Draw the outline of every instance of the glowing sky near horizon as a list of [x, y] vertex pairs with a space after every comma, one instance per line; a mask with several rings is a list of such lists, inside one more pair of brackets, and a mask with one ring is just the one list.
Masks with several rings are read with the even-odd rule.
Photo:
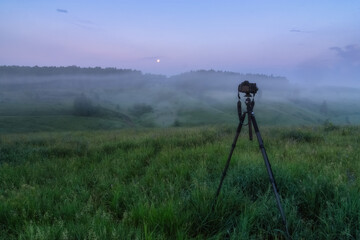
[[210, 69], [240, 72], [249, 72], [271, 74], [302, 78], [325, 80], [331, 76], [335, 79], [346, 76], [360, 81], [360, 1], [351, 0], [347, 1], [255, 1], [170, 0], [85, 1], [65, 0], [43, 1], [4, 0], [0, 2], [0, 65], [57, 66], [79, 65], [84, 67], [95, 66], [139, 69], [144, 72], [172, 75], [191, 70]]

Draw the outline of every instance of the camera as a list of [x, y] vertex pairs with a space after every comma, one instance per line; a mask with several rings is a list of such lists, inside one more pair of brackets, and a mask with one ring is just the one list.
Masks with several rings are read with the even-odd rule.
[[239, 84], [238, 89], [239, 92], [246, 93], [246, 95], [252, 94], [256, 94], [258, 90], [258, 86], [257, 88], [256, 83], [249, 83], [249, 81], [243, 81], [243, 82]]

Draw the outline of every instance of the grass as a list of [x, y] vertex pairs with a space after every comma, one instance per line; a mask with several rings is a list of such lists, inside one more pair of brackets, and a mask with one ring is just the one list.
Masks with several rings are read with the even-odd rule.
[[101, 130], [118, 129], [130, 126], [129, 124], [116, 117], [87, 117], [83, 116], [61, 115], [48, 115], [46, 116], [0, 116], [1, 127], [0, 128], [0, 133], [6, 134], [9, 133], [18, 133], [33, 132], [56, 131], [54, 132], [63, 131], [77, 131], [81, 130], [84, 131], [92, 129], [95, 130]]
[[[213, 199], [235, 132], [235, 126], [156, 129], [128, 129], [112, 131], [45, 132], [29, 134], [3, 134], [0, 138], [0, 239], [284, 239], [283, 227], [257, 142], [250, 142], [245, 128], [239, 139], [223, 188], [216, 204], [212, 210]], [[260, 128], [279, 189], [293, 239], [360, 239], [360, 184], [359, 139], [360, 127], [335, 127], [326, 125], [321, 127], [284, 128], [270, 127]]]

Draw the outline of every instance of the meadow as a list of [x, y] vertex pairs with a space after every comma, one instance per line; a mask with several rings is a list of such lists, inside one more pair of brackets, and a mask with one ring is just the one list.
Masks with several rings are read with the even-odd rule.
[[[42, 132], [34, 133], [5, 133], [0, 136], [0, 239], [285, 239], [284, 230], [257, 141], [250, 142], [245, 128], [240, 136], [218, 202], [213, 206], [214, 195], [236, 130], [236, 124], [200, 127], [138, 128], [115, 130]], [[322, 125], [302, 127], [266, 127], [259, 125], [277, 183], [288, 222], [289, 231], [293, 239], [360, 239], [360, 165], [359, 160], [360, 126], [337, 126], [328, 122]]]
[[293, 239], [360, 239], [359, 123], [360, 119], [359, 88], [296, 86], [283, 77], [201, 70], [168, 77], [159, 75], [145, 74], [134, 70], [68, 67], [32, 67], [0, 66], [0, 239], [285, 239], [284, 229], [258, 144], [248, 140], [248, 129], [244, 127], [236, 148], [218, 200], [214, 204], [214, 197], [235, 134], [238, 118], [236, 110], [237, 86], [243, 80], [255, 81], [260, 89], [255, 98], [255, 112], [277, 183], [287, 218], [289, 231]]

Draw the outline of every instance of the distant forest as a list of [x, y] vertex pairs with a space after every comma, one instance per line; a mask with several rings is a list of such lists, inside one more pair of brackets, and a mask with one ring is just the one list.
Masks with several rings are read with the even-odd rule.
[[76, 66], [57, 67], [53, 66], [40, 67], [38, 66], [31, 67], [27, 66], [0, 66], [0, 76], [12, 75], [13, 76], [24, 76], [28, 75], [35, 76], [63, 75], [72, 75], [81, 74], [90, 75], [95, 74], [99, 75], [104, 74], [121, 74], [128, 73], [141, 75], [141, 71], [126, 69], [109, 68], [93, 67], [84, 68]]
[[[9, 76], [40, 76], [63, 75], [91, 75], [124, 74], [143, 75], [152, 76], [165, 77], [165, 75], [152, 74], [143, 74], [140, 70], [126, 69], [120, 69], [112, 67], [103, 68], [101, 67], [87, 67], [87, 68], [75, 66], [62, 66], [58, 67], [54, 66], [45, 66], [41, 67], [37, 66], [29, 67], [31, 66], [0, 66], [0, 77]], [[175, 75], [169, 78], [187, 78], [192, 76], [199, 77], [209, 76], [213, 77], [216, 76], [239, 77], [247, 77], [251, 79], [261, 79], [261, 80], [269, 78], [287, 82], [287, 80], [285, 77], [262, 74], [256, 74], [250, 73], [244, 74], [233, 72], [226, 71], [204, 70], [195, 70], [197, 71], [192, 71]]]

